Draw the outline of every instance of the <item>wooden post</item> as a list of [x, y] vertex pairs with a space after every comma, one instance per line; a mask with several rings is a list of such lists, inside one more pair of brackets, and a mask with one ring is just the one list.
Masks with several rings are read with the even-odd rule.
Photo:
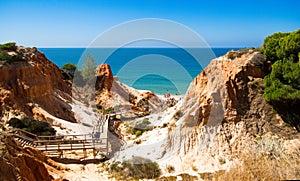
[[69, 140], [69, 141], [71, 149], [72, 151], [72, 139]]
[[93, 148], [93, 152], [94, 160], [96, 156], [95, 149], [95, 148]]
[[86, 149], [83, 149], [84, 153], [84, 159], [87, 158], [87, 154]]
[[108, 157], [108, 138], [106, 138], [106, 157]]
[[63, 154], [63, 150], [60, 150], [60, 153], [59, 158], [62, 158]]

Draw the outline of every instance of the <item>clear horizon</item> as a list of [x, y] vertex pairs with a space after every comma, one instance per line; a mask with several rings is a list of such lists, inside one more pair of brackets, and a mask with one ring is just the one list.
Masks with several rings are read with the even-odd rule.
[[43, 48], [77, 48], [86, 47], [100, 34], [119, 24], [137, 19], [150, 18], [157, 18], [166, 19], [180, 23], [191, 29], [201, 36], [210, 46], [215, 48], [248, 47], [257, 47], [261, 46], [265, 37], [275, 32], [287, 32], [296, 30], [300, 28], [300, 13], [298, 13], [298, 9], [300, 2], [296, 0], [276, 1], [267, 0], [263, 1], [256, 0], [248, 1], [193, 1], [186, 2], [176, 0], [171, 2], [154, 0], [155, 1], [144, 1], [134, 0], [125, 2], [120, 0], [113, 1], [105, 0], [88, 0], [84, 1], [76, 0], [71, 1], [65, 0], [51, 0], [47, 1], [29, 0], [24, 1], [20, 0], [2, 0], [0, 3], [0, 15], [2, 26], [0, 30], [0, 44], [7, 42], [15, 42], [19, 45]]
[[[139, 49], [148, 49], [146, 48], [153, 49], [157, 49], [155, 48], [159, 49], [164, 48], [170, 49], [183, 48], [181, 47], [152, 47], [148, 46], [147, 48], [147, 46], [143, 47], [139, 46], [141, 47], [119, 47], [121, 48], [125, 48], [125, 49], [129, 48], [136, 49], [134, 48]], [[83, 49], [88, 49], [91, 47], [35, 47], [38, 48], [45, 49], [49, 48], [50, 50], [50, 48], [57, 49], [66, 49], [70, 48], [70, 49], [74, 48]], [[239, 48], [237, 49], [246, 48], [253, 48], [253, 47], [208, 47], [211, 48], [223, 49], [234, 48]], [[116, 49], [116, 47], [93, 47], [90, 49]], [[198, 47], [185, 47], [188, 49], [194, 49], [192, 48], [198, 49], [202, 49]], [[254, 49], [255, 48], [257, 47], [254, 47]], [[22, 46], [21, 44], [20, 46]], [[117, 49], [119, 49], [118, 47]]]

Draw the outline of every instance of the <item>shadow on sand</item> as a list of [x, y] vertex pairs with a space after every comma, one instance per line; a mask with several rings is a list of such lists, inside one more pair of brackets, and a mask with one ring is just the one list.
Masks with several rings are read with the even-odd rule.
[[82, 165], [91, 164], [98, 164], [107, 160], [109, 159], [105, 157], [100, 159], [86, 159], [82, 160], [78, 159], [66, 158], [62, 158], [52, 157], [51, 159], [57, 162], [65, 164], [84, 164]]

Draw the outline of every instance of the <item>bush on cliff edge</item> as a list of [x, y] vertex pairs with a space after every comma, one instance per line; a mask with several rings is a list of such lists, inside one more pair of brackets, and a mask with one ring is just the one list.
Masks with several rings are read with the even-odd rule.
[[300, 112], [298, 109], [300, 105], [300, 30], [289, 33], [276, 33], [267, 37], [264, 41], [263, 47], [263, 51], [269, 61], [275, 64], [273, 64], [271, 73], [264, 78], [264, 82], [266, 86], [264, 96], [267, 101], [272, 104], [274, 108], [283, 118], [286, 122], [300, 131]]
[[22, 61], [22, 57], [21, 57], [18, 55], [11, 55], [7, 52], [16, 51], [17, 47], [16, 48], [16, 43], [12, 42], [8, 42], [10, 43], [0, 44], [0, 61], [5, 61], [9, 63], [11, 63], [17, 61]]
[[49, 136], [54, 135], [56, 134], [56, 130], [49, 125], [50, 124], [44, 121], [41, 121], [30, 118], [25, 118], [21, 120], [17, 118], [11, 118], [8, 122], [9, 125], [15, 128], [19, 128], [37, 135], [44, 136]]

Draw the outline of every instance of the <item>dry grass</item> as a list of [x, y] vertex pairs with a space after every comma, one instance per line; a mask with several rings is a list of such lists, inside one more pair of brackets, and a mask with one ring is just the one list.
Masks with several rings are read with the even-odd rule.
[[[263, 180], [296, 180], [300, 179], [300, 155], [299, 148], [295, 148], [294, 152], [290, 153], [285, 149], [283, 145], [283, 141], [277, 139], [261, 138], [257, 143], [254, 149], [248, 150], [244, 152], [237, 157], [241, 160], [241, 164], [231, 169], [230, 171], [216, 177], [214, 177], [214, 180], [240, 180], [244, 181]], [[293, 146], [291, 144], [289, 148]]]
[[300, 162], [299, 155], [287, 155], [282, 158], [276, 159], [269, 155], [256, 155], [253, 153], [246, 153], [242, 155], [243, 161], [241, 167], [236, 167], [231, 169], [231, 170], [218, 178], [221, 180], [243, 180], [243, 181], [247, 180], [251, 181], [256, 180], [291, 180], [300, 179]]

